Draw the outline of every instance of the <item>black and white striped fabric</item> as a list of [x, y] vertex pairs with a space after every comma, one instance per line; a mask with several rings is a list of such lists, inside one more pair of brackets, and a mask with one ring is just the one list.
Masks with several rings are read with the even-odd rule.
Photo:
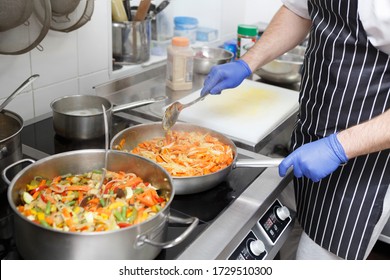
[[[321, 138], [370, 119], [380, 114], [390, 108], [390, 56], [371, 46], [358, 15], [358, 0], [308, 0], [308, 7], [313, 22], [304, 65], [300, 97], [300, 109], [296, 126], [292, 139], [292, 148], [295, 149], [304, 144]], [[383, 200], [390, 182], [390, 154], [387, 150], [348, 160], [347, 164], [338, 168], [335, 172], [317, 183], [305, 178], [295, 179], [295, 191], [297, 202], [297, 216], [305, 232], [320, 246], [345, 259], [363, 259], [374, 227], [382, 212]]]

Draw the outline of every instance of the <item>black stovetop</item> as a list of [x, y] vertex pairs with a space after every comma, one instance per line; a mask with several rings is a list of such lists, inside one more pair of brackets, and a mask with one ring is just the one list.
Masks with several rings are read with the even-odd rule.
[[[189, 237], [181, 243], [171, 248], [162, 250], [156, 259], [165, 259], [169, 260], [174, 259], [210, 224], [214, 221], [216, 217], [228, 207], [233, 200], [237, 197], [261, 174], [264, 169], [254, 168], [240, 168], [232, 170], [223, 182], [210, 190], [201, 193], [188, 195], [176, 195], [172, 201], [170, 211], [174, 216], [183, 217], [197, 217], [201, 220], [199, 224]], [[26, 126], [22, 129], [22, 143], [27, 146], [40, 151], [49, 155], [74, 150], [94, 148], [104, 149], [104, 138], [87, 141], [74, 141], [62, 138], [54, 133], [53, 126], [53, 122], [51, 116], [45, 119]], [[2, 259], [11, 259], [20, 258], [13, 242], [12, 235], [12, 220], [10, 216], [11, 211], [6, 207], [2, 207], [1, 212], [1, 226], [5, 229], [1, 231], [0, 242], [0, 255]], [[112, 122], [112, 135], [132, 125], [131, 121], [126, 120], [118, 116], [114, 116]], [[167, 239], [171, 240], [180, 235], [188, 226], [171, 224], [168, 226]], [[248, 158], [246, 156], [239, 155], [239, 158]]]

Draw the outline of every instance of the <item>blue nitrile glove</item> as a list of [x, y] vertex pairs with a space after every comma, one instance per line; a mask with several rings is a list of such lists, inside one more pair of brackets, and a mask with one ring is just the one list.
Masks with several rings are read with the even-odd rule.
[[281, 177], [285, 176], [289, 167], [293, 166], [294, 175], [299, 178], [304, 176], [315, 182], [317, 182], [330, 174], [338, 168], [342, 164], [348, 161], [348, 159], [342, 146], [338, 140], [336, 134], [332, 134], [329, 136], [321, 139], [304, 145], [300, 147], [284, 159], [279, 166], [279, 173]]
[[204, 83], [204, 87], [201, 91], [201, 96], [208, 92], [211, 94], [220, 94], [222, 90], [229, 88], [234, 88], [241, 84], [244, 79], [252, 74], [251, 70], [246, 62], [242, 60], [237, 60], [232, 62], [220, 65], [213, 66]]

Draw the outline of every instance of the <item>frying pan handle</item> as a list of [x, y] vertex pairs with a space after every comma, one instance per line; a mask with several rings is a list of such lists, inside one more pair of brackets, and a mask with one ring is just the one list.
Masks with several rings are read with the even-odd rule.
[[141, 100], [125, 104], [119, 105], [113, 107], [112, 111], [115, 112], [121, 111], [127, 109], [131, 109], [146, 105], [157, 102], [163, 101], [168, 98], [166, 97], [168, 96], [161, 96], [157, 97], [148, 99]]
[[5, 168], [4, 169], [1, 174], [2, 176], [3, 181], [8, 185], [10, 185], [11, 181], [7, 176], [7, 174], [8, 170], [25, 162], [35, 163], [35, 161], [31, 159], [24, 159], [20, 160], [11, 164]]
[[266, 159], [239, 159], [234, 163], [233, 164], [233, 168], [246, 167], [278, 167], [281, 162], [282, 162], [284, 158], [270, 158]]
[[144, 235], [139, 236], [137, 242], [137, 246], [141, 246], [145, 243], [164, 249], [170, 248], [180, 243], [187, 238], [194, 229], [195, 229], [199, 222], [199, 219], [196, 217], [186, 218], [182, 218], [171, 216], [169, 216], [169, 222], [172, 223], [186, 224], [190, 224], [190, 226], [180, 235], [174, 239], [166, 242], [157, 242], [149, 239]]

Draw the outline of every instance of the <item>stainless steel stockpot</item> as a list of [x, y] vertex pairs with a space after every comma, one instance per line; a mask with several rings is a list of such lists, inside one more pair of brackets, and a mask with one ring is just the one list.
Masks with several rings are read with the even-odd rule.
[[[175, 194], [170, 175], [162, 168], [153, 162], [138, 156], [109, 150], [108, 159], [108, 169], [114, 171], [134, 172], [139, 176], [168, 194], [169, 200], [164, 208], [153, 217], [139, 224], [129, 227], [112, 231], [84, 233], [64, 232], [44, 227], [30, 221], [18, 211], [16, 207], [20, 202], [20, 195], [25, 189], [27, 184], [33, 177], [38, 175], [51, 178], [60, 174], [75, 173], [80, 173], [102, 168], [104, 164], [105, 150], [79, 150], [58, 154], [36, 161], [18, 173], [10, 183], [7, 194], [11, 209], [14, 213], [14, 236], [17, 248], [24, 259], [153, 259], [158, 255], [162, 248], [170, 248], [185, 239], [197, 225], [199, 220], [195, 218], [182, 219], [170, 216], [170, 205]], [[173, 240], [166, 241], [167, 226], [170, 221], [177, 223], [192, 224], [180, 236]], [[3, 170], [2, 176], [7, 170]]]

